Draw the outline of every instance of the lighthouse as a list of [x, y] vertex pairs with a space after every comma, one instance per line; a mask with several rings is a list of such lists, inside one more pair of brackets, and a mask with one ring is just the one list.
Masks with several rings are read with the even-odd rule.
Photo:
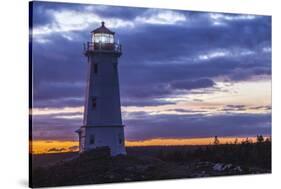
[[122, 122], [120, 102], [119, 81], [118, 76], [118, 59], [122, 53], [121, 44], [115, 42], [115, 33], [111, 31], [106, 27], [104, 22], [101, 22], [101, 26], [91, 32], [91, 41], [84, 44], [84, 53], [87, 58], [87, 79], [85, 99], [83, 124], [77, 131], [79, 138], [79, 149], [80, 153], [100, 147], [110, 147], [111, 155], [114, 156], [121, 154], [126, 154], [124, 143], [124, 126]]

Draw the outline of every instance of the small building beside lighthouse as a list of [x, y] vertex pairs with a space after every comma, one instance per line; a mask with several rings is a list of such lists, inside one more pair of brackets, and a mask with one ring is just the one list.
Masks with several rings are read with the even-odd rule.
[[122, 122], [120, 102], [119, 82], [118, 75], [118, 59], [122, 53], [121, 45], [115, 42], [115, 33], [111, 31], [106, 27], [104, 22], [102, 22], [100, 27], [91, 32], [91, 41], [86, 43], [84, 47], [84, 53], [87, 58], [87, 81], [85, 99], [83, 124], [77, 131], [79, 138], [79, 153], [100, 147], [110, 147], [111, 155], [114, 156], [121, 154], [126, 154], [124, 143], [124, 126]]

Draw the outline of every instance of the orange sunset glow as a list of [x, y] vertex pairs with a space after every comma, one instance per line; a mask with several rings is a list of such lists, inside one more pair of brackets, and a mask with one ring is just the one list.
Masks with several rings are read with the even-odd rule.
[[[157, 146], [171, 146], [194, 145], [212, 145], [214, 140], [214, 138], [209, 137], [207, 138], [187, 138], [177, 139], [173, 138], [163, 139], [159, 138], [144, 140], [134, 141], [130, 141], [126, 140], [125, 142], [125, 146], [128, 147], [134, 147]], [[48, 140], [35, 140], [31, 142], [31, 147], [30, 147], [33, 154], [41, 154], [54, 153], [73, 152], [77, 152], [78, 150], [78, 141], [68, 141]], [[221, 144], [232, 143], [237, 139], [237, 142], [240, 143], [241, 141], [246, 140], [246, 137], [220, 137], [219, 140]], [[256, 141], [256, 137], [247, 137], [250, 141], [254, 142]]]

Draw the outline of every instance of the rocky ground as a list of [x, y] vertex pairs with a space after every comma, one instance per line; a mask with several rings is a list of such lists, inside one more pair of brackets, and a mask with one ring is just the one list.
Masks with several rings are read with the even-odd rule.
[[151, 180], [186, 178], [233, 175], [251, 174], [266, 173], [270, 173], [270, 170], [248, 167], [243, 167], [236, 165], [220, 163], [220, 162], [197, 161], [181, 162], [169, 162], [161, 160], [155, 157], [148, 156], [132, 155], [112, 157], [109, 156], [109, 151], [104, 149], [101, 151], [94, 151], [78, 156], [77, 155], [46, 166], [37, 167], [32, 169], [32, 187], [58, 186], [69, 185], [94, 184], [118, 182], [140, 181]]

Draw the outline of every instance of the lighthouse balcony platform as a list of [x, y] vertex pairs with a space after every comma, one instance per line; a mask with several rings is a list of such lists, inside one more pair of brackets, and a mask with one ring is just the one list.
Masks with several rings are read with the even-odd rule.
[[84, 43], [84, 54], [87, 55], [94, 53], [115, 53], [121, 55], [122, 51], [122, 47], [121, 44], [115, 43], [103, 43], [87, 42], [88, 43]]

